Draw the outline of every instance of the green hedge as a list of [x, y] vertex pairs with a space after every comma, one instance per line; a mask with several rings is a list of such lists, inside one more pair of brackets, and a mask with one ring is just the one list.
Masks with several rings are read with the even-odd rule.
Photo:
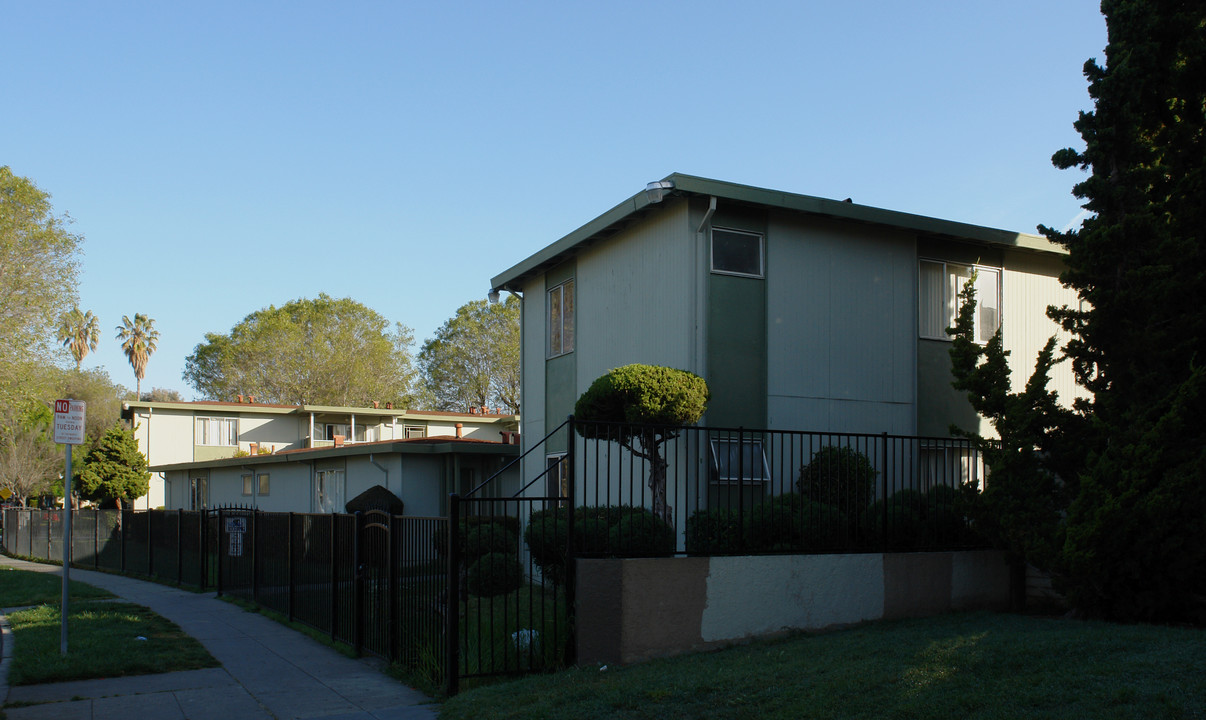
[[[592, 556], [621, 557], [641, 557], [664, 556], [674, 554], [676, 541], [674, 528], [647, 510], [630, 506], [580, 506], [574, 510], [574, 545], [576, 553]], [[565, 507], [537, 511], [531, 514], [524, 536], [533, 561], [540, 569], [545, 578], [557, 584], [563, 584], [565, 580], [565, 563], [568, 534], [568, 513]]]

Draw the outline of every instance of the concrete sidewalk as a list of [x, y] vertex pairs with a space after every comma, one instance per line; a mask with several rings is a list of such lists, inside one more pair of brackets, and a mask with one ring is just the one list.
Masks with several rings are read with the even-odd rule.
[[[438, 707], [429, 698], [381, 673], [379, 661], [352, 659], [276, 622], [216, 598], [214, 593], [199, 594], [121, 576], [72, 568], [70, 578], [109, 590], [125, 600], [145, 606], [174, 622], [198, 641], [222, 664], [222, 668], [8, 688], [0, 677], [0, 703], [42, 703], [5, 709], [9, 720], [60, 720], [114, 718], [148, 720], [167, 718], [238, 720], [245, 718], [328, 718], [332, 720], [426, 720], [438, 717]], [[60, 568], [0, 556], [0, 565], [57, 574]], [[10, 656], [11, 634], [4, 634], [4, 657]]]

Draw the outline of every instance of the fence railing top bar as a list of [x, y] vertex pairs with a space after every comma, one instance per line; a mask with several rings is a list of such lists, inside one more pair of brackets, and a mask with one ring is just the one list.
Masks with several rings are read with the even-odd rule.
[[534, 444], [527, 450], [508, 462], [500, 469], [488, 477], [481, 483], [463, 495], [463, 497], [471, 497], [494, 481], [499, 477], [507, 470], [519, 463], [529, 454], [533, 452], [538, 448], [543, 446], [548, 439], [567, 426], [572, 418], [568, 418], [556, 428], [551, 431], [540, 441]]
[[[748, 436], [763, 435], [767, 436], [780, 435], [792, 435], [849, 440], [869, 440], [879, 441], [885, 439], [896, 441], [900, 440], [964, 444], [971, 444], [973, 440], [963, 437], [906, 435], [882, 432], [878, 433], [865, 433], [794, 429], [699, 425], [672, 426], [617, 422], [587, 421], [575, 419], [575, 425], [607, 428], [644, 430], [648, 429], [676, 433], [701, 433], [734, 436], [741, 434]], [[606, 441], [606, 436], [594, 439]]]

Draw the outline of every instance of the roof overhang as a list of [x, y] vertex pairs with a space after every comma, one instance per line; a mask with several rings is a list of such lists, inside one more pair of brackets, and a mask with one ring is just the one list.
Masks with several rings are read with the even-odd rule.
[[248, 466], [268, 466], [292, 463], [308, 463], [321, 460], [361, 456], [394, 454], [411, 455], [460, 455], [514, 457], [520, 455], [519, 445], [449, 438], [445, 439], [422, 438], [422, 439], [360, 443], [335, 447], [283, 451], [277, 453], [158, 465], [147, 468], [153, 472]]
[[733, 203], [882, 226], [913, 232], [927, 238], [947, 239], [997, 247], [1063, 255], [1067, 252], [1044, 237], [894, 211], [848, 202], [766, 189], [675, 173], [665, 178], [660, 184], [672, 183], [673, 187], [665, 192], [663, 199], [655, 201], [643, 190], [492, 279], [491, 287], [496, 290], [521, 291], [526, 280], [562, 263], [584, 248], [607, 239], [667, 204], [665, 199], [677, 197], [713, 197]]

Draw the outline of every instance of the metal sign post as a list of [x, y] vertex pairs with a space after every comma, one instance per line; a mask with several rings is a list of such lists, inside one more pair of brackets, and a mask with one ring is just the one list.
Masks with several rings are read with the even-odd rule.
[[59, 398], [55, 402], [54, 425], [54, 442], [64, 444], [66, 448], [65, 455], [63, 534], [64, 532], [62, 572], [61, 626], [60, 647], [61, 655], [65, 657], [68, 651], [69, 574], [71, 554], [72, 506], [71, 508], [72, 452], [73, 445], [83, 444], [86, 406], [85, 402]]

